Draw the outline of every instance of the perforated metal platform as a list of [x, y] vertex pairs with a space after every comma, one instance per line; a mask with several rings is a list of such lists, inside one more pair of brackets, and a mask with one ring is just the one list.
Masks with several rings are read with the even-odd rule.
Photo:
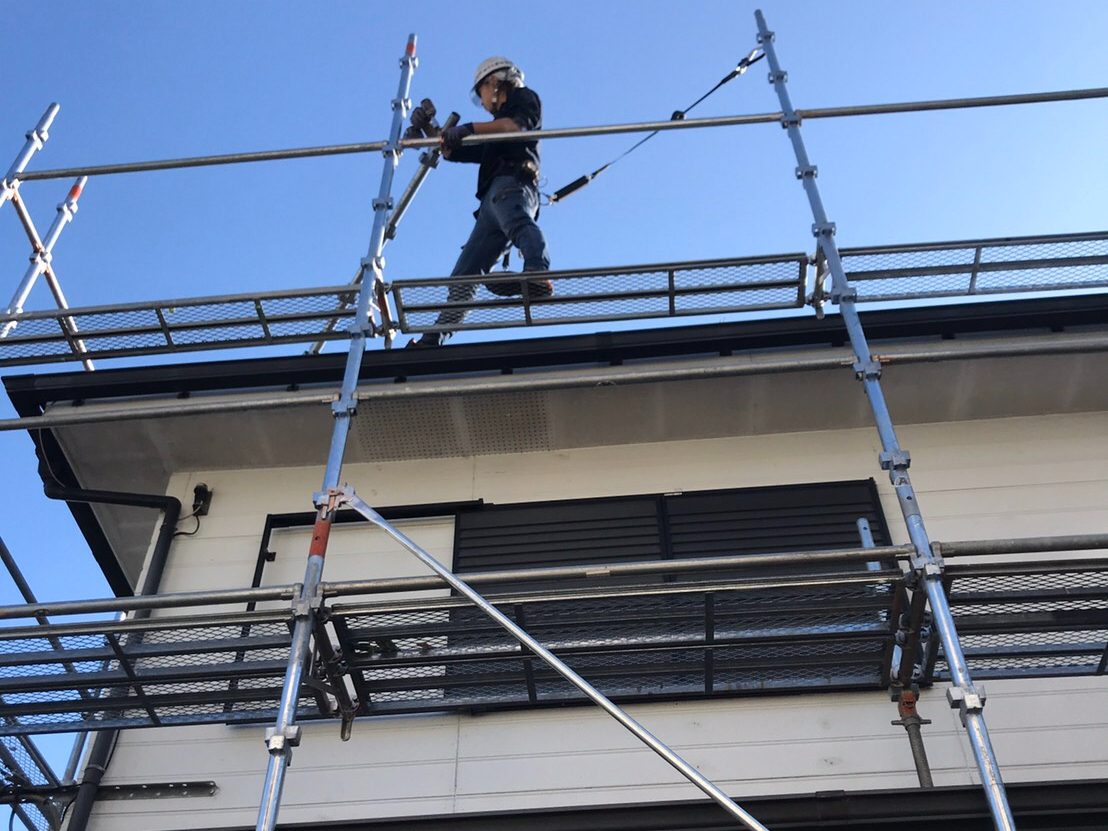
[[[977, 679], [1001, 678], [1104, 675], [1108, 666], [1108, 560], [1077, 560], [1037, 565], [1002, 564], [982, 566], [948, 565], [944, 582], [970, 672]], [[935, 658], [928, 680], [945, 681], [950, 679], [949, 667], [936, 641]]]
[[[661, 264], [607, 269], [548, 272], [554, 291], [553, 296], [531, 298], [532, 290], [524, 292], [519, 276], [496, 272], [486, 277], [461, 277], [395, 281], [391, 288], [401, 329], [408, 332], [488, 329], [540, 325], [560, 325], [779, 310], [803, 307], [809, 259], [804, 253], [780, 256]], [[512, 289], [520, 296], [508, 298], [497, 296]]]
[[[1108, 233], [1097, 233], [1007, 238], [949, 243], [840, 249], [844, 269], [861, 302], [877, 302], [954, 297], [987, 296], [1033, 292], [1099, 289], [1108, 287]], [[828, 295], [822, 262], [815, 296], [817, 302]]]
[[[888, 686], [897, 661], [896, 630], [909, 603], [899, 568], [855, 569], [747, 577], [712, 573], [714, 579], [493, 594], [493, 603], [607, 695], [620, 702], [793, 692], [880, 689]], [[269, 721], [275, 717], [290, 646], [291, 609], [202, 615], [185, 611], [143, 621], [86, 623], [0, 629], [0, 736], [93, 729]], [[300, 692], [299, 719], [340, 717], [339, 686], [354, 700], [353, 715], [551, 706], [585, 700], [581, 694], [461, 598], [422, 598], [387, 602], [356, 599], [325, 608], [316, 623], [316, 650]], [[1108, 558], [1029, 565], [950, 566], [950, 597], [971, 671], [983, 678], [1104, 674], [1108, 658]], [[925, 685], [948, 677], [935, 634], [920, 655], [919, 682]]]
[[[769, 315], [803, 308], [806, 302], [820, 309], [830, 297], [824, 265], [813, 254], [781, 255], [610, 268], [547, 272], [555, 293], [548, 297], [521, 296], [520, 276], [500, 274], [468, 278], [400, 279], [390, 285], [399, 330], [412, 333], [451, 330], [484, 330], [726, 315], [755, 311]], [[304, 344], [349, 338], [356, 287], [344, 286], [170, 300], [0, 315], [0, 329], [9, 321], [17, 325], [0, 343], [0, 367], [166, 354]], [[1108, 289], [1108, 232], [842, 249], [843, 264], [860, 302], [925, 302], [937, 298], [1015, 295], [1034, 292]], [[511, 298], [492, 293], [487, 286], [518, 292]]]
[[[891, 646], [890, 620], [900, 573], [893, 571], [791, 576], [774, 582], [729, 580], [491, 596], [495, 603], [606, 693], [619, 701], [810, 689], [877, 689], [886, 682]], [[110, 728], [263, 721], [275, 717], [290, 646], [291, 611], [195, 617], [167, 616], [146, 621], [40, 626], [0, 630], [0, 734], [13, 735]], [[356, 715], [548, 705], [584, 699], [541, 661], [524, 655], [516, 642], [462, 599], [434, 598], [403, 602], [343, 604], [328, 609], [317, 624], [317, 644], [325, 631], [340, 663], [316, 654], [301, 691], [299, 719], [338, 716], [334, 685], [348, 685], [359, 702]], [[63, 649], [51, 649], [50, 638], [56, 638]]]

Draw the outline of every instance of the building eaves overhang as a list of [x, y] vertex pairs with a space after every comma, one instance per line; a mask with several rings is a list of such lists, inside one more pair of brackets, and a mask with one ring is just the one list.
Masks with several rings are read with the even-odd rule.
[[[846, 330], [837, 314], [821, 319], [805, 316], [453, 345], [437, 349], [367, 351], [360, 374], [362, 388], [375, 397], [360, 404], [375, 429], [356, 431], [347, 459], [351, 462], [567, 449], [579, 447], [868, 425], [864, 398], [847, 375], [851, 361]], [[329, 409], [317, 404], [307, 416], [304, 407], [245, 414], [201, 415], [35, 430], [42, 478], [54, 477], [66, 486], [161, 493], [175, 471], [321, 464], [326, 455]], [[184, 409], [205, 400], [335, 390], [343, 374], [344, 353], [186, 363], [7, 377], [4, 384], [19, 417], [80, 413], [83, 405], [124, 407], [152, 403]], [[1060, 354], [1036, 362], [1028, 357], [978, 363], [974, 372], [957, 372], [958, 360], [895, 375], [886, 393], [911, 421], [938, 420], [1108, 409], [1104, 384], [1091, 382], [1108, 374], [1108, 350], [1091, 355]], [[1089, 295], [867, 311], [862, 315], [871, 351], [894, 353], [896, 349], [995, 342], [1022, 343], [1108, 333], [1108, 295]], [[74, 503], [69, 507], [116, 594], [131, 594], [157, 516]], [[754, 357], [785, 367], [813, 355], [833, 355], [837, 373], [811, 371], [741, 379], [724, 374], [676, 383], [685, 367], [713, 370]], [[473, 431], [474, 421], [498, 417], [477, 399], [505, 408], [504, 419], [519, 430]], [[600, 386], [603, 373], [634, 372], [646, 367], [655, 381]], [[119, 460], [139, 453], [147, 462], [124, 471]], [[560, 382], [566, 378], [571, 388], [535, 389], [535, 383]], [[191, 441], [199, 418], [205, 426], [206, 442]], [[757, 396], [758, 410], [742, 416], [743, 402]], [[450, 392], [419, 399], [404, 396], [444, 388]], [[242, 438], [264, 435], [269, 439], [255, 447]]]

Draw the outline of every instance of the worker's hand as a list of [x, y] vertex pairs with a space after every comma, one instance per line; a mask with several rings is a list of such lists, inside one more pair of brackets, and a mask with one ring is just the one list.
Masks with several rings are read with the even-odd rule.
[[440, 139], [442, 145], [445, 149], [452, 150], [458, 149], [461, 145], [463, 139], [474, 134], [475, 130], [474, 125], [470, 122], [443, 129]]
[[431, 124], [432, 116], [424, 107], [421, 106], [414, 109], [411, 114], [410, 119], [411, 125], [419, 130], [423, 130]]

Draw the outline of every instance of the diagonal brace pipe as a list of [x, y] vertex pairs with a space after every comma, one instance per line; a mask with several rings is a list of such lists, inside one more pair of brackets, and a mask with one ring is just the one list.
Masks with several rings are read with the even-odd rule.
[[[71, 188], [65, 200], [57, 206], [57, 215], [46, 235], [41, 241], [40, 247], [36, 248], [31, 258], [31, 264], [20, 283], [5, 313], [8, 317], [22, 312], [24, 304], [38, 278], [51, 263], [53, 248], [65, 226], [72, 220], [78, 208], [77, 203], [88, 177], [81, 177]], [[9, 320], [0, 330], [0, 339], [7, 337], [17, 324], [17, 320]]]
[[515, 638], [524, 647], [540, 658], [583, 693], [698, 788], [751, 831], [769, 831], [718, 787], [594, 687], [477, 592], [417, 544], [390, 524], [359, 497], [347, 486], [344, 490], [347, 504], [398, 542], [413, 555]]

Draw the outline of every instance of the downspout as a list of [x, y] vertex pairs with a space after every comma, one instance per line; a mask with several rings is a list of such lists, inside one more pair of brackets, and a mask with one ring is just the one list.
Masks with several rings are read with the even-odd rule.
[[[153, 508], [163, 511], [164, 517], [147, 571], [139, 595], [156, 594], [162, 578], [182, 508], [180, 501], [174, 497], [163, 495], [141, 494], [68, 488], [49, 482], [43, 486], [46, 497], [65, 501]], [[119, 730], [98, 731], [91, 746], [83, 777], [74, 800], [68, 810], [67, 831], [85, 831], [99, 788], [119, 735]], [[150, 616], [150, 609], [136, 611], [133, 619], [142, 619]]]

